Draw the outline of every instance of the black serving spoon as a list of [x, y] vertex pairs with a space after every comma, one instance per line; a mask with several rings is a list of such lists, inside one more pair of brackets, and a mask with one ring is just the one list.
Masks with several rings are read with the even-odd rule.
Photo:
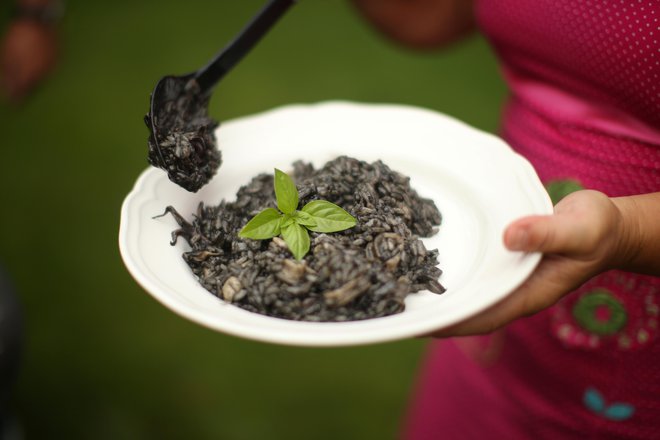
[[170, 180], [191, 192], [196, 192], [213, 177], [221, 163], [221, 155], [216, 146], [214, 131], [219, 123], [208, 116], [208, 105], [214, 85], [241, 60], [280, 18], [297, 0], [270, 0], [243, 30], [217, 55], [204, 67], [195, 72], [180, 76], [166, 76], [160, 79], [152, 92], [149, 112], [145, 117], [145, 122], [151, 133], [148, 142], [149, 152], [148, 157], [149, 163], [166, 171]]

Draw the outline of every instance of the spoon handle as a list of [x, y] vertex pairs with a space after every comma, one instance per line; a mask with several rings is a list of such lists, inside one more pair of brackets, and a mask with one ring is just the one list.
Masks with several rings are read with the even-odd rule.
[[270, 0], [257, 15], [255, 15], [250, 23], [215, 57], [204, 67], [195, 73], [195, 78], [200, 88], [200, 93], [205, 93], [211, 90], [215, 84], [241, 60], [256, 44], [278, 20], [297, 0]]

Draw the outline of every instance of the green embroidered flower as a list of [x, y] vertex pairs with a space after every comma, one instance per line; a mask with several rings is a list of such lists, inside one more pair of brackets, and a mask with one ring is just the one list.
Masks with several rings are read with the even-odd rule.
[[573, 192], [584, 189], [584, 188], [580, 183], [575, 180], [566, 179], [564, 180], [557, 180], [548, 182], [545, 186], [548, 193], [554, 205], [556, 205], [560, 200], [568, 195]]
[[582, 296], [573, 307], [572, 312], [575, 319], [581, 327], [593, 333], [600, 335], [612, 335], [616, 333], [624, 327], [627, 321], [627, 315], [623, 305], [612, 293], [605, 289], [597, 289]]

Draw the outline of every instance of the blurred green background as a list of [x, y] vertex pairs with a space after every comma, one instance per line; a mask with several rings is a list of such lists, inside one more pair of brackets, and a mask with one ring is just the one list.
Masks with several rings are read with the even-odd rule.
[[[142, 121], [152, 87], [161, 75], [194, 71], [228, 41], [261, 6], [264, 0], [180, 1], [168, 0], [96, 2], [69, 0], [61, 27], [64, 49], [56, 72], [21, 106], [0, 105], [2, 168], [0, 175], [0, 261], [12, 278], [24, 305], [27, 324], [25, 353], [12, 407], [27, 438], [162, 439], [173, 438], [222, 439], [395, 439], [426, 341], [415, 340], [353, 348], [314, 349], [277, 346], [242, 340], [211, 331], [176, 316], [143, 292], [124, 269], [117, 247], [120, 205], [146, 164], [146, 129]], [[499, 109], [506, 92], [490, 49], [479, 35], [441, 52], [413, 52], [392, 44], [373, 31], [345, 0], [307, 0], [297, 5], [259, 46], [216, 89], [210, 112], [222, 121], [291, 103], [308, 103], [334, 99], [411, 104], [439, 110], [488, 131], [497, 131]]]

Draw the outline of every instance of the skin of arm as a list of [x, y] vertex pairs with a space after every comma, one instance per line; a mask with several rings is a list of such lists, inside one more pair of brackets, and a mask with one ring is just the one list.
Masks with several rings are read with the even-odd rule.
[[504, 231], [503, 242], [509, 250], [529, 252], [541, 252], [545, 255], [534, 273], [514, 292], [498, 304], [465, 321], [434, 333], [434, 337], [462, 336], [489, 333], [519, 318], [529, 316], [550, 306], [594, 276], [610, 269], [620, 269], [644, 274], [660, 276], [660, 192], [611, 199], [598, 191], [584, 190], [573, 193], [562, 200], [555, 206], [554, 215], [525, 217], [515, 221]]
[[359, 12], [380, 31], [391, 39], [410, 48], [421, 49], [430, 49], [446, 46], [471, 32], [474, 28], [474, 11], [473, 0], [351, 0]]

